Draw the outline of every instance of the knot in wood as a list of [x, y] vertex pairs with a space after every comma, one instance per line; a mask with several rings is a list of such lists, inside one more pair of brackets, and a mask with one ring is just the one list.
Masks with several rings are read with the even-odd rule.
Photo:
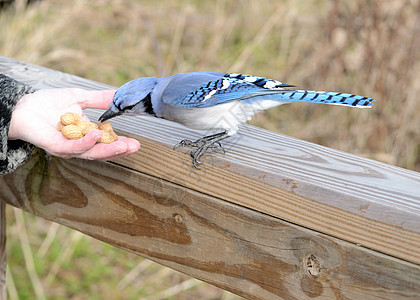
[[317, 258], [312, 254], [306, 258], [306, 268], [308, 273], [312, 276], [316, 277], [319, 275], [321, 268], [320, 269], [320, 264]]
[[174, 218], [177, 223], [183, 223], [183, 217], [181, 215], [177, 214], [176, 215], [175, 213]]

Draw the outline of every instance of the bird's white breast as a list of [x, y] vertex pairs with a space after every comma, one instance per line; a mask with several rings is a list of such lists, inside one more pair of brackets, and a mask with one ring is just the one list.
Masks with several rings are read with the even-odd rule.
[[256, 101], [238, 100], [210, 107], [198, 108], [192, 108], [190, 109], [164, 104], [167, 107], [162, 107], [162, 115], [157, 115], [160, 117], [177, 122], [191, 128], [199, 130], [226, 130], [230, 136], [236, 133], [239, 125], [248, 121], [257, 113], [261, 111], [287, 102], [265, 100], [263, 101]]

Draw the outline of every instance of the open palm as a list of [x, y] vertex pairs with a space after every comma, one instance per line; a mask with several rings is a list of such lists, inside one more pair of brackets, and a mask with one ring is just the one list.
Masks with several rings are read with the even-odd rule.
[[17, 104], [13, 112], [9, 132], [9, 139], [21, 139], [45, 150], [50, 154], [64, 158], [68, 158], [75, 157], [87, 159], [98, 159], [107, 160], [119, 157], [123, 157], [133, 153], [139, 149], [140, 145], [137, 140], [125, 137], [119, 136], [117, 141], [110, 144], [95, 143], [102, 135], [101, 130], [94, 130], [90, 132], [82, 138], [77, 140], [70, 140], [64, 137], [56, 128], [62, 114], [69, 112], [73, 112], [81, 115], [83, 120], [89, 120], [83, 113], [83, 109], [90, 108], [107, 109], [112, 100], [115, 90], [93, 91], [88, 91], [80, 89], [43, 89], [32, 94], [28, 94], [22, 97]]

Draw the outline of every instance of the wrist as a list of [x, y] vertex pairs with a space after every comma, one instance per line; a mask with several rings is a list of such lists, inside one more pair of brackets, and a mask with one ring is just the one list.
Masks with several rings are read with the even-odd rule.
[[12, 111], [10, 122], [9, 124], [8, 137], [9, 140], [13, 140], [22, 139], [22, 138], [19, 132], [20, 132], [21, 127], [25, 124], [21, 123], [25, 121], [26, 120], [21, 120], [20, 116], [22, 115], [22, 105], [20, 105], [23, 98], [27, 97], [31, 94], [27, 94], [20, 98], [16, 104]]
[[[22, 99], [24, 95], [35, 92], [34, 91], [31, 86], [15, 80], [7, 76], [0, 74], [0, 129], [7, 129], [2, 131], [3, 133], [7, 133], [7, 139], [18, 139], [18, 134], [16, 126], [11, 126], [12, 114], [16, 107], [18, 102]], [[10, 126], [12, 130], [9, 135]]]

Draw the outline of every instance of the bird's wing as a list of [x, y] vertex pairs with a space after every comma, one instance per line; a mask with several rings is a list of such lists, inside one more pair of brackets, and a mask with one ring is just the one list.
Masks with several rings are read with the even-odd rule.
[[[282, 91], [286, 92], [291, 91], [284, 88], [292, 86], [277, 81], [260, 77], [229, 73], [224, 74], [218, 73], [210, 73], [206, 77], [205, 73], [186, 73], [183, 78], [175, 78], [175, 80], [169, 83], [165, 90], [166, 97], [163, 97], [163, 101], [170, 104], [186, 108], [207, 107], [231, 101], [245, 99], [261, 95], [275, 93]], [[181, 86], [184, 92], [179, 93]], [[201, 81], [206, 78], [213, 80]], [[185, 93], [186, 87], [189, 92]], [[196, 85], [199, 81], [200, 85]], [[175, 88], [178, 92], [174, 92]]]
[[[288, 89], [294, 85], [285, 84], [275, 80], [260, 77], [231, 73], [222, 74], [218, 73], [217, 77], [207, 81], [193, 81], [194, 83], [180, 93], [179, 90], [182, 83], [188, 84], [194, 76], [188, 75], [172, 87], [179, 93], [171, 92], [171, 96], [177, 95], [171, 98], [169, 102], [173, 105], [185, 108], [200, 108], [209, 107], [228, 102], [238, 100], [245, 100], [251, 103], [264, 100], [271, 100], [285, 102], [304, 102], [330, 104], [363, 107], [371, 107], [374, 99], [356, 95], [344, 93], [317, 91], [311, 91]], [[208, 74], [206, 79], [212, 78]], [[196, 83], [201, 82], [201, 84]]]
[[191, 72], [189, 73], [184, 73], [171, 76], [159, 79], [159, 83], [155, 89], [157, 93], [161, 99], [164, 103], [176, 105], [177, 101], [186, 97], [201, 87], [207, 84], [212, 81], [215, 81], [224, 76], [224, 73], [198, 72]]

